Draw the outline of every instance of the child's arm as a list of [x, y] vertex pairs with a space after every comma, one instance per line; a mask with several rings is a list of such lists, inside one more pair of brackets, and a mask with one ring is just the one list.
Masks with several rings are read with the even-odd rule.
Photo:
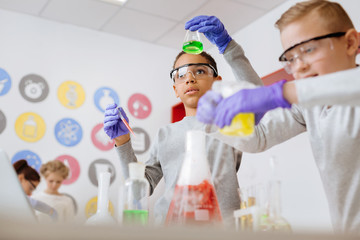
[[283, 93], [285, 99], [291, 103], [295, 103], [305, 107], [311, 107], [317, 105], [337, 105], [360, 106], [360, 68], [358, 68], [333, 73], [317, 77], [298, 80], [286, 83], [284, 86]]

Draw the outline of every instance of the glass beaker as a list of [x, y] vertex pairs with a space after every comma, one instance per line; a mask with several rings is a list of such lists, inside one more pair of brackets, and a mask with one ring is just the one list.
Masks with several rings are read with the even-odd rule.
[[[222, 134], [226, 135], [235, 136], [247, 136], [251, 135], [254, 131], [255, 121], [255, 117], [254, 113], [238, 113], [232, 120], [230, 126], [225, 126], [219, 130]], [[225, 98], [230, 96], [240, 90], [246, 88], [252, 88], [252, 86], [238, 83], [238, 82], [215, 81], [211, 89], [221, 94]]]
[[209, 225], [213, 226], [222, 223], [222, 219], [215, 190], [211, 180], [211, 175], [206, 156], [205, 145], [205, 134], [200, 131], [187, 131], [186, 150], [186, 154], [176, 186], [166, 219], [166, 224], [177, 224], [191, 226], [202, 226]]
[[198, 31], [193, 31], [187, 30], [186, 33], [183, 43], [183, 51], [190, 54], [200, 54], [203, 50], [203, 43], [202, 43], [200, 35]]

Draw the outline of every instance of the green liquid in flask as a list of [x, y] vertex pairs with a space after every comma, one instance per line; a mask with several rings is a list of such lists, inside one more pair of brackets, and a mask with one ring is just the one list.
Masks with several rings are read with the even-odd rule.
[[203, 46], [202, 42], [196, 41], [188, 41], [183, 43], [183, 51], [190, 54], [200, 54], [203, 50]]
[[254, 126], [255, 118], [253, 113], [238, 113], [233, 119], [230, 126], [225, 126], [224, 128], [220, 129], [220, 132], [225, 135], [236, 136], [248, 136], [252, 134], [254, 130]]
[[124, 224], [129, 224], [129, 225], [133, 224], [142, 225], [147, 225], [148, 221], [148, 211], [146, 210], [124, 210], [123, 213], [123, 220]]

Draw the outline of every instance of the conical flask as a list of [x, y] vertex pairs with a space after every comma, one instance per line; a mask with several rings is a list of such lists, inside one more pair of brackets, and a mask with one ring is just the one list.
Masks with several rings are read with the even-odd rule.
[[112, 225], [116, 223], [114, 218], [111, 215], [111, 214], [108, 209], [109, 201], [109, 192], [110, 180], [111, 174], [108, 172], [100, 172], [98, 182], [98, 193], [97, 206], [97, 210], [96, 214], [92, 216], [86, 221], [86, 225]]
[[202, 43], [200, 35], [198, 31], [193, 31], [187, 30], [184, 38], [183, 45], [183, 51], [190, 54], [200, 54], [203, 50], [203, 43]]
[[166, 225], [175, 224], [192, 226], [207, 225], [217, 225], [222, 223], [222, 218], [215, 190], [211, 180], [211, 175], [205, 149], [205, 136], [203, 132], [199, 131], [187, 131], [186, 148], [186, 154], [174, 192], [174, 194], [169, 209], [166, 220]]
[[134, 162], [129, 164], [129, 178], [125, 182], [123, 192], [123, 213], [122, 220], [124, 225], [148, 225], [148, 206], [149, 188], [149, 184], [145, 177], [145, 164]]
[[282, 182], [273, 180], [269, 182], [268, 187], [268, 215], [267, 217], [262, 219], [260, 227], [261, 231], [265, 231], [286, 232], [292, 232], [291, 226], [290, 225], [284, 217], [282, 216], [281, 211], [281, 183]]

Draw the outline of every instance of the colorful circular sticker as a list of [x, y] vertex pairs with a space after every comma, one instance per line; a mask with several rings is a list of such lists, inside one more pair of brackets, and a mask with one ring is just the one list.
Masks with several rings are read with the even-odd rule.
[[48, 96], [49, 92], [49, 87], [45, 79], [42, 77], [38, 75], [34, 74], [30, 74], [25, 76], [21, 79], [19, 86], [19, 90], [23, 98], [30, 102], [40, 102], [42, 101]]
[[22, 150], [24, 151], [17, 152], [13, 157], [11, 162], [12, 164], [17, 161], [23, 159], [24, 159], [27, 161], [28, 165], [32, 167], [38, 171], [39, 172], [40, 172], [40, 168], [42, 164], [42, 162], [39, 156], [35, 153], [29, 150]]
[[0, 110], [0, 134], [3, 132], [6, 127], [6, 117], [4, 113]]
[[7, 72], [4, 69], [0, 68], [0, 96], [7, 94], [11, 87], [11, 78]]
[[101, 172], [109, 172], [111, 173], [110, 184], [115, 180], [115, 175], [116, 175], [114, 166], [113, 165], [111, 162], [105, 159], [98, 159], [96, 160], [90, 164], [88, 173], [91, 183], [95, 185], [96, 186], [98, 186], [98, 177]]
[[41, 139], [44, 135], [46, 130], [46, 126], [44, 120], [37, 114], [32, 112], [28, 112], [20, 115], [17, 119], [15, 123], [15, 131], [19, 138], [25, 141], [30, 142], [35, 142]]
[[110, 104], [117, 103], [115, 104], [119, 105], [119, 98], [116, 92], [112, 89], [108, 87], [102, 87], [95, 92], [94, 97], [94, 102], [96, 106], [101, 112], [105, 112], [107, 106]]
[[105, 132], [103, 128], [103, 124], [101, 123], [99, 124], [97, 124], [93, 129], [91, 133], [91, 138], [94, 145], [99, 149], [103, 151], [106, 151], [114, 148], [115, 142], [115, 141], [110, 139], [109, 137]]
[[55, 127], [55, 136], [59, 143], [60, 143], [65, 146], [69, 147], [74, 146], [80, 142], [82, 138], [83, 132], [82, 134], [82, 129], [79, 123], [76, 121], [70, 118], [64, 118], [57, 123]]
[[[92, 197], [87, 203], [85, 209], [85, 213], [87, 218], [89, 218], [96, 213], [97, 209], [97, 197]], [[112, 216], [114, 216], [114, 209], [113, 205], [111, 201], [109, 201], [108, 209]]]
[[150, 115], [152, 108], [150, 100], [144, 95], [139, 93], [135, 93], [137, 94], [133, 94], [128, 101], [128, 108], [131, 114], [135, 117], [139, 119], [143, 119], [146, 118]]
[[62, 155], [60, 156], [59, 156], [55, 159], [62, 161], [69, 169], [69, 174], [67, 178], [63, 182], [63, 184], [68, 185], [74, 183], [78, 178], [80, 174], [80, 166], [78, 162], [74, 157], [67, 155]]
[[146, 131], [145, 130], [141, 128], [135, 127], [134, 129], [133, 127], [134, 134], [135, 132], [134, 136], [131, 136], [131, 143], [135, 154], [141, 154], [145, 152], [149, 149], [150, 145], [150, 138]]
[[85, 99], [85, 92], [82, 86], [78, 83], [74, 81], [65, 81], [59, 86], [58, 91], [58, 98], [61, 104], [67, 108], [71, 109], [75, 109], [79, 107], [84, 103]]

